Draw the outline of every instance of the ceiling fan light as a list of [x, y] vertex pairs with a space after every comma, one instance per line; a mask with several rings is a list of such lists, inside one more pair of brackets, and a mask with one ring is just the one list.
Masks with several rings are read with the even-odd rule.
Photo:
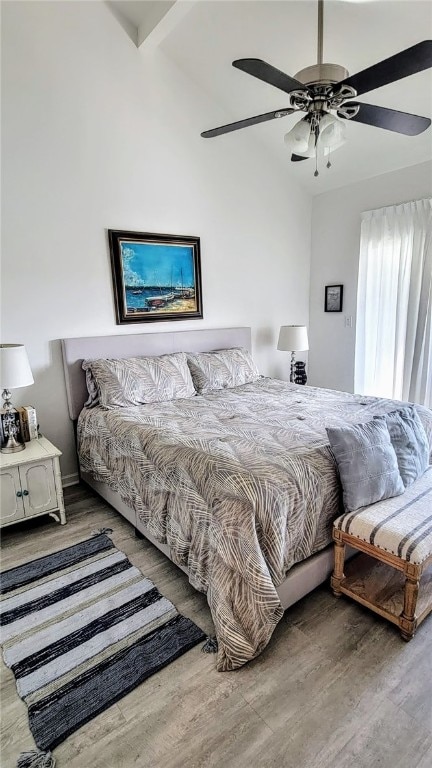
[[319, 137], [321, 143], [325, 149], [336, 149], [344, 143], [346, 139], [346, 129], [344, 123], [340, 120], [329, 114], [327, 114], [320, 120], [320, 132]]
[[315, 138], [314, 134], [311, 133], [309, 139], [308, 145], [306, 150], [301, 152], [297, 151], [295, 154], [299, 155], [299, 156], [308, 158], [313, 157], [315, 157], [316, 151]]
[[321, 118], [319, 122], [320, 132], [321, 133], [327, 128], [333, 126], [337, 119], [336, 117], [329, 113], [325, 113]]
[[284, 136], [284, 141], [289, 151], [295, 154], [301, 154], [308, 150], [309, 141], [311, 133], [311, 128], [310, 123], [303, 118]]
[[290, 153], [294, 152], [294, 148], [296, 145], [295, 139], [291, 131], [287, 133], [286, 133], [284, 137], [284, 141], [285, 145]]

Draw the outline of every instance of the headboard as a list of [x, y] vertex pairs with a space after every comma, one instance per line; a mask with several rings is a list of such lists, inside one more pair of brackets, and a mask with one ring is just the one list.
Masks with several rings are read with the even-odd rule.
[[88, 396], [82, 363], [83, 359], [112, 358], [123, 358], [133, 356], [152, 356], [182, 351], [189, 352], [206, 352], [218, 349], [234, 347], [244, 347], [251, 351], [251, 329], [247, 327], [233, 328], [204, 329], [173, 332], [163, 332], [136, 334], [71, 338], [61, 340], [69, 413], [72, 420], [76, 420]]

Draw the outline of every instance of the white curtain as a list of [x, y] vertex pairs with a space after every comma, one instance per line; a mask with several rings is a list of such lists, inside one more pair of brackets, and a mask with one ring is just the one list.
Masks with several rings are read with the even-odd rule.
[[432, 407], [432, 199], [426, 199], [362, 213], [358, 288], [355, 366], [355, 391], [364, 394], [411, 401]]

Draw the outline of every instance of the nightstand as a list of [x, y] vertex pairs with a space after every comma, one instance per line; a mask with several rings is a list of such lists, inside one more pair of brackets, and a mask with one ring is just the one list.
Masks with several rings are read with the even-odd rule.
[[0, 454], [0, 528], [23, 520], [48, 514], [63, 525], [67, 522], [64, 505], [59, 462], [61, 452], [45, 438], [41, 437], [27, 442], [25, 450], [10, 454]]

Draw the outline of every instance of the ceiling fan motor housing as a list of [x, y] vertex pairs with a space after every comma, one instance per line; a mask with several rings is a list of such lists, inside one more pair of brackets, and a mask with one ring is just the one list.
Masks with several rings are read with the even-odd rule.
[[322, 64], [316, 64], [305, 68], [299, 71], [294, 77], [297, 80], [303, 84], [308, 86], [313, 85], [335, 84], [345, 80], [349, 75], [348, 70], [340, 65], [328, 63], [324, 63]]
[[[328, 110], [338, 110], [348, 98], [352, 98], [357, 95], [356, 90], [344, 82], [350, 74], [347, 69], [337, 64], [324, 63], [310, 66], [297, 73], [295, 77], [296, 81], [304, 85], [304, 89], [300, 88], [291, 91], [290, 96], [291, 107], [306, 112], [314, 117], [313, 124], [318, 125], [320, 115], [324, 115]], [[356, 115], [360, 106], [356, 106], [355, 110], [342, 116], [348, 119]]]

